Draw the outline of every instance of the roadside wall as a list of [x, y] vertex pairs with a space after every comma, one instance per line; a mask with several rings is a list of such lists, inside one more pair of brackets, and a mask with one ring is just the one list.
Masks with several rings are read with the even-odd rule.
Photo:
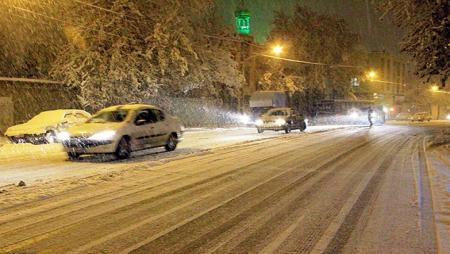
[[76, 91], [62, 84], [51, 84], [28, 82], [0, 81], [0, 136], [11, 125], [25, 122], [35, 115], [42, 111], [63, 108], [80, 108], [80, 106], [76, 99]]
[[186, 127], [229, 127], [239, 125], [239, 118], [233, 105], [228, 105], [211, 99], [203, 98], [173, 97], [160, 96], [160, 97], [151, 98], [147, 100], [147, 103], [157, 106], [163, 109], [167, 112], [179, 118]]
[[[10, 97], [0, 97], [0, 133], [4, 133], [4, 132], [8, 126], [11, 126], [14, 122], [14, 114], [12, 98]], [[1, 144], [1, 139], [0, 141], [0, 146]]]

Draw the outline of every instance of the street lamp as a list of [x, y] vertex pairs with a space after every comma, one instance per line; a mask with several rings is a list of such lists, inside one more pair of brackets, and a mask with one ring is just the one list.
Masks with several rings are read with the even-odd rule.
[[283, 52], [283, 46], [279, 45], [277, 45], [272, 48], [272, 53], [276, 56], [280, 56]]
[[366, 75], [369, 80], [373, 80], [376, 79], [377, 75], [376, 71], [372, 70], [370, 71], [366, 74]]
[[434, 92], [438, 92], [439, 91], [439, 87], [437, 85], [433, 85], [431, 88], [431, 91]]

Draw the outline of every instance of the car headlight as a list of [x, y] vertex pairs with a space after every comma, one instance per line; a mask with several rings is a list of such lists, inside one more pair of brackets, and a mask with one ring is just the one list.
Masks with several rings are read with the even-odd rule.
[[248, 124], [252, 121], [251, 120], [250, 116], [249, 116], [245, 114], [241, 115], [239, 115], [238, 118], [239, 122], [243, 124]]
[[450, 120], [450, 115], [449, 113], [446, 117], [447, 120]]
[[286, 121], [283, 119], [277, 119], [275, 122], [276, 125], [281, 125], [279, 126], [286, 124]]
[[359, 116], [360, 115], [356, 112], [352, 112], [350, 115], [351, 118], [358, 118]]
[[67, 132], [59, 132], [58, 134], [57, 132], [56, 139], [60, 141], [65, 141], [69, 139], [70, 139], [70, 134]]
[[263, 121], [261, 119], [257, 119], [255, 122], [256, 125], [258, 126], [263, 125]]
[[110, 140], [115, 136], [116, 132], [111, 130], [110, 131], [106, 131], [100, 132], [95, 134], [88, 138], [91, 140], [98, 141]]

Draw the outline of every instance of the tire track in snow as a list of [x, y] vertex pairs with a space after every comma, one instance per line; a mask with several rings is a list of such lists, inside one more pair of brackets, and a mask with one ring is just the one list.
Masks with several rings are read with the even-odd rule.
[[[276, 155], [272, 157], [277, 157], [277, 155]], [[286, 152], [285, 150], [284, 152]]]

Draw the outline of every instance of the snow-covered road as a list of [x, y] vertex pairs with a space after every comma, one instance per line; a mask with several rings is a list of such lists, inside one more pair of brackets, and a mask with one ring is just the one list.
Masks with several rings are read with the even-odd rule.
[[[77, 162], [68, 161], [66, 156], [60, 144], [41, 145], [23, 144], [7, 144], [0, 148], [0, 186], [17, 183], [20, 181], [30, 184], [36, 181], [44, 181], [60, 179], [71, 177], [83, 177], [107, 173], [125, 169], [124, 163], [113, 162], [111, 157], [105, 157], [97, 156]], [[222, 147], [240, 143], [276, 137], [283, 135], [283, 132], [272, 132], [268, 131], [262, 134], [258, 134], [254, 128], [233, 128], [229, 129], [192, 129], [186, 132], [183, 140], [176, 151], [171, 153], [164, 152], [163, 149], [155, 149], [139, 152], [134, 155], [134, 159], [128, 161], [125, 165], [132, 165], [136, 162], [143, 162], [157, 164], [165, 161], [194, 153], [206, 152], [210, 149]], [[304, 134], [296, 131], [289, 135], [305, 135], [342, 128], [358, 128], [347, 126], [315, 126], [309, 128]]]
[[[420, 127], [402, 126], [379, 126], [372, 128], [349, 128], [306, 134], [268, 134], [267, 138], [252, 138], [194, 154], [200, 147], [182, 147], [176, 158], [164, 154], [139, 156], [126, 162], [53, 162], [58, 164], [50, 167], [71, 171], [94, 170], [98, 174], [90, 177], [69, 177], [47, 182], [34, 181], [31, 186], [10, 188], [0, 196], [0, 253], [30, 252], [35, 253], [412, 253], [437, 253], [442, 250], [442, 242], [447, 240], [437, 229], [434, 212], [426, 146], [427, 136], [441, 126]], [[245, 133], [247, 130], [227, 130], [227, 135], [234, 132]], [[197, 145], [201, 146], [201, 132], [191, 132], [199, 136]], [[105, 173], [101, 174], [101, 167], [105, 167]], [[255, 136], [249, 132], [241, 135]], [[221, 136], [206, 132], [214, 137]]]

